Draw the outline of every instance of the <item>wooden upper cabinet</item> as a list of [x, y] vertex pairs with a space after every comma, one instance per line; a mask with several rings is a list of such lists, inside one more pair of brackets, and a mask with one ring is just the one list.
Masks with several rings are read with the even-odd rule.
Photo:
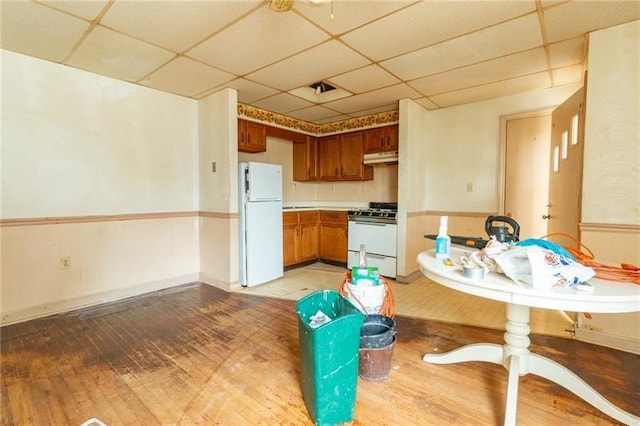
[[367, 154], [392, 151], [398, 151], [398, 125], [390, 125], [392, 126], [387, 126], [370, 129], [364, 131], [364, 153]]
[[242, 119], [238, 119], [238, 151], [243, 152], [248, 152], [253, 153], [266, 151], [266, 126], [262, 124]]
[[339, 171], [340, 166], [338, 157], [339, 153], [338, 149], [339, 145], [339, 140], [338, 136], [327, 136], [319, 139], [318, 144], [318, 176], [320, 180], [339, 180], [340, 176]]
[[318, 154], [318, 138], [309, 136], [302, 142], [293, 142], [293, 181], [314, 181], [318, 180], [318, 166], [317, 162]]
[[[369, 169], [373, 170], [371, 166], [363, 166], [363, 157], [364, 153], [363, 148], [363, 132], [354, 132], [340, 135], [339, 153], [340, 169], [340, 178], [343, 180], [358, 180], [365, 179], [365, 169]], [[371, 172], [371, 178], [374, 176]]]
[[373, 180], [373, 167], [363, 165], [363, 136], [362, 132], [353, 132], [336, 136], [331, 136], [320, 138], [318, 144], [318, 160], [319, 158], [318, 176], [319, 180], [339, 181], [342, 180], [348, 181], [357, 180]]

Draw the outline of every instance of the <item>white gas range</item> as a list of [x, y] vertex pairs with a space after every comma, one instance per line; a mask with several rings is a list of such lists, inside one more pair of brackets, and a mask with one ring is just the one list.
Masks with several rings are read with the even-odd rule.
[[396, 278], [397, 252], [397, 224], [396, 220], [397, 210], [397, 203], [391, 203], [369, 202], [369, 208], [348, 211], [348, 269], [359, 265], [360, 255], [360, 246], [365, 245], [367, 266], [378, 266], [379, 274], [385, 277]]

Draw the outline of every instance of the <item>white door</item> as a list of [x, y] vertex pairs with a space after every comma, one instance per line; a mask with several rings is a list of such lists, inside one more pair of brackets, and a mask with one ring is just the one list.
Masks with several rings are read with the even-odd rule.
[[541, 238], [547, 234], [547, 222], [542, 218], [547, 212], [549, 181], [549, 158], [551, 134], [551, 114], [533, 116], [508, 120], [506, 124], [506, 135], [505, 194], [504, 209], [505, 215], [514, 219], [520, 226], [520, 240], [531, 238]]
[[[579, 224], [581, 217], [581, 202], [584, 144], [584, 91], [582, 88], [553, 111], [552, 115], [553, 127], [551, 139], [550, 158], [551, 170], [549, 180], [549, 196], [547, 217], [549, 233], [563, 233], [571, 235], [575, 240], [580, 240]], [[573, 241], [560, 238], [553, 240], [560, 244], [571, 246], [577, 245]]]

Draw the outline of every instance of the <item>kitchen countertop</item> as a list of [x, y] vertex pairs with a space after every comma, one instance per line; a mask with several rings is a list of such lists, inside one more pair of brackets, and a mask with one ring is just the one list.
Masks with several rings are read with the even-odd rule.
[[283, 202], [283, 212], [292, 211], [304, 211], [323, 210], [344, 211], [367, 207], [369, 203], [355, 202]]
[[289, 207], [283, 207], [283, 212], [300, 211], [314, 211], [319, 210], [342, 211], [346, 211], [354, 209], [350, 207], [349, 208], [341, 207], [324, 207], [302, 206], [291, 206]]

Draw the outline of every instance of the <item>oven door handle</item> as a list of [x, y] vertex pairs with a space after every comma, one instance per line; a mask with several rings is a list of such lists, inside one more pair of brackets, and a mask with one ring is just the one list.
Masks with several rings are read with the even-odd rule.
[[366, 253], [366, 256], [369, 257], [377, 259], [386, 259], [388, 256], [379, 255], [370, 253]]
[[365, 221], [350, 221], [353, 223], [363, 225], [384, 226], [382, 227], [389, 225], [388, 223], [373, 222]]

